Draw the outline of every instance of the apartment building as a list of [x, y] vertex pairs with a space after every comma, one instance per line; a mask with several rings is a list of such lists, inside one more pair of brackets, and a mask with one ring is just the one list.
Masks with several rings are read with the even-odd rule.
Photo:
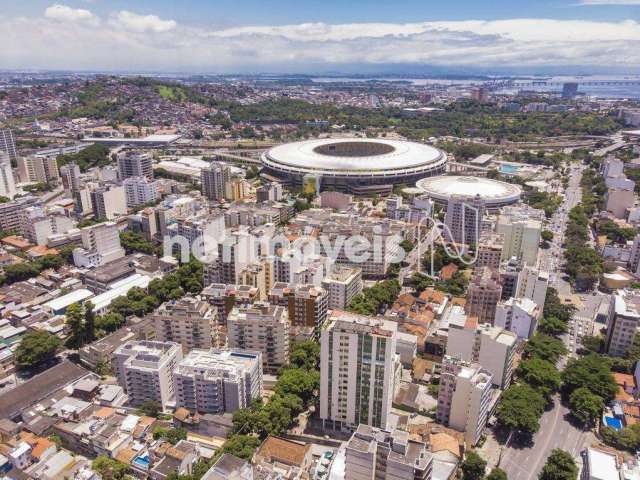
[[620, 357], [624, 356], [633, 342], [634, 337], [640, 324], [640, 296], [628, 291], [620, 290], [611, 295], [607, 321], [607, 334], [605, 342], [605, 351], [608, 355]]
[[493, 326], [489, 324], [478, 324], [477, 319], [466, 315], [461, 307], [453, 305], [452, 310], [457, 310], [457, 314], [449, 317], [447, 346], [445, 355], [458, 358], [464, 361], [478, 363], [491, 374], [493, 385], [501, 389], [506, 389], [511, 382], [513, 371], [516, 348], [518, 339], [517, 335], [502, 328]]
[[388, 479], [417, 480], [431, 480], [433, 472], [433, 457], [426, 443], [410, 439], [410, 433], [396, 429], [389, 431], [360, 424], [346, 445], [345, 458], [345, 479], [354, 480]]
[[103, 185], [91, 191], [91, 200], [95, 219], [104, 219], [111, 220], [121, 215], [126, 215], [128, 211], [127, 208], [127, 200], [125, 187], [112, 184], [113, 185]]
[[80, 190], [82, 185], [80, 175], [81, 174], [80, 169], [78, 165], [72, 162], [64, 165], [59, 169], [63, 185], [66, 192], [76, 192]]
[[24, 209], [38, 204], [38, 198], [33, 196], [29, 196], [25, 197], [22, 197], [10, 202], [0, 203], [0, 231], [20, 231], [22, 227], [22, 221], [23, 217], [22, 212]]
[[36, 245], [46, 245], [48, 237], [55, 234], [64, 234], [76, 226], [76, 222], [65, 215], [59, 212], [48, 214], [41, 208], [37, 207], [29, 207], [21, 211], [21, 232], [23, 236]]
[[496, 305], [500, 301], [502, 293], [502, 287], [500, 281], [500, 276], [497, 271], [486, 267], [475, 270], [473, 278], [468, 287], [466, 310], [468, 315], [477, 317], [479, 323], [494, 323]]
[[206, 302], [197, 297], [186, 296], [178, 300], [171, 300], [164, 303], [152, 314], [155, 324], [157, 338], [161, 341], [178, 343], [182, 346], [183, 352], [187, 353], [193, 349], [208, 349], [214, 346], [214, 338], [217, 334], [216, 324], [217, 320], [217, 312]]
[[56, 156], [42, 157], [28, 156], [26, 157], [19, 157], [17, 160], [17, 165], [19, 177], [22, 182], [46, 183], [60, 178], [60, 173], [57, 164]]
[[504, 246], [504, 239], [502, 235], [498, 234], [483, 234], [480, 239], [477, 249], [477, 259], [473, 266], [476, 268], [488, 267], [496, 270], [499, 269], [502, 258]]
[[81, 229], [82, 248], [76, 248], [73, 252], [74, 264], [79, 267], [95, 267], [118, 259], [125, 256], [125, 252], [120, 243], [119, 232], [116, 224], [111, 222], [107, 222], [87, 227]]
[[164, 408], [175, 399], [173, 372], [182, 358], [182, 351], [179, 345], [173, 342], [151, 341], [128, 341], [115, 350], [112, 363], [119, 384], [125, 391], [129, 398], [129, 402], [134, 406], [138, 406], [147, 401], [152, 400], [157, 402]]
[[534, 216], [524, 215], [520, 209], [506, 209], [499, 215], [496, 227], [496, 232], [503, 236], [503, 242], [502, 261], [508, 260], [514, 257], [526, 265], [535, 266], [537, 262], [538, 253], [542, 229], [542, 221]]
[[234, 307], [227, 317], [228, 343], [230, 348], [262, 352], [263, 370], [273, 375], [289, 363], [290, 335], [290, 326], [287, 311], [284, 307], [272, 305], [265, 303], [257, 303], [251, 307]]
[[218, 322], [221, 325], [226, 325], [228, 316], [234, 307], [249, 307], [260, 300], [260, 293], [258, 288], [247, 285], [238, 285], [213, 283], [203, 289], [200, 296], [216, 309]]
[[123, 186], [125, 191], [126, 203], [127, 207], [136, 207], [138, 206], [157, 202], [159, 198], [158, 183], [146, 177], [128, 177], [123, 182]]
[[269, 293], [269, 302], [275, 305], [279, 305], [287, 308], [289, 320], [293, 330], [300, 328], [310, 329], [314, 336], [318, 335], [327, 318], [328, 302], [328, 295], [326, 290], [312, 285], [291, 285], [277, 281]]
[[442, 365], [436, 415], [437, 420], [444, 425], [464, 433], [466, 443], [468, 447], [475, 446], [479, 440], [486, 425], [488, 419], [492, 397], [492, 381], [491, 374], [476, 363], [468, 362], [449, 356], [445, 356]]
[[131, 177], [145, 177], [153, 181], [153, 160], [151, 154], [132, 151], [126, 151], [126, 152], [119, 154], [117, 160], [119, 177], [121, 181]]
[[605, 210], [610, 213], [615, 217], [619, 219], [625, 219], [627, 215], [627, 210], [635, 205], [635, 196], [634, 189], [622, 188], [609, 188], [605, 195]]
[[201, 179], [203, 195], [208, 199], [214, 201], [223, 201], [227, 196], [227, 186], [231, 179], [231, 172], [229, 166], [218, 162], [212, 162], [210, 166], [201, 170]]
[[535, 333], [539, 319], [541, 318], [542, 310], [535, 302], [527, 298], [512, 298], [499, 302], [496, 307], [494, 325], [515, 333], [520, 339], [528, 339]]
[[477, 244], [480, 236], [482, 220], [486, 210], [486, 205], [484, 200], [479, 196], [472, 198], [465, 196], [452, 195], [448, 200], [444, 223], [448, 227], [449, 231], [447, 234], [448, 240], [462, 244]]
[[323, 279], [321, 284], [328, 294], [328, 305], [330, 310], [346, 310], [349, 306], [355, 296], [361, 293], [363, 289], [362, 272], [360, 268], [355, 267], [335, 266], [326, 278]]
[[239, 280], [240, 284], [251, 286], [258, 289], [260, 300], [266, 300], [271, 289], [273, 287], [275, 274], [274, 269], [274, 258], [272, 257], [265, 256], [257, 259], [252, 263], [247, 265], [240, 271]]
[[522, 269], [518, 290], [517, 297], [528, 298], [538, 305], [543, 310], [549, 283], [549, 272], [538, 269], [534, 267], [526, 266]]
[[360, 423], [379, 428], [386, 428], [395, 392], [399, 381], [400, 361], [396, 352], [397, 324], [363, 316], [348, 314], [336, 311], [331, 316], [321, 333], [320, 400], [320, 416], [324, 425], [342, 429], [355, 429]]
[[5, 152], [11, 160], [17, 160], [17, 151], [16, 147], [15, 140], [12, 130], [8, 129], [0, 129], [0, 152]]
[[183, 407], [193, 412], [214, 414], [231, 413], [242, 408], [249, 408], [254, 400], [260, 398], [262, 394], [262, 353], [243, 350], [204, 350], [194, 349], [180, 361], [174, 373], [176, 400], [177, 407]]
[[243, 269], [257, 260], [257, 249], [253, 238], [248, 231], [243, 230], [231, 232], [217, 246], [218, 252], [217, 257], [205, 267], [204, 278], [205, 286], [212, 283], [235, 284], [241, 283], [240, 275]]
[[0, 196], [5, 197], [11, 200], [16, 196], [17, 192], [10, 159], [8, 154], [0, 150]]

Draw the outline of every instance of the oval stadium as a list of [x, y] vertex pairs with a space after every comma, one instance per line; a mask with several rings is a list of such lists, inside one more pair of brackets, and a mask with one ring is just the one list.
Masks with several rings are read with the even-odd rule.
[[395, 184], [411, 184], [422, 178], [444, 173], [446, 165], [447, 157], [445, 153], [430, 146], [407, 141], [379, 139], [342, 138], [340, 139], [318, 139], [285, 144], [272, 148], [262, 155], [263, 172], [293, 186], [300, 186], [311, 180], [315, 180], [322, 190], [333, 190], [345, 191], [357, 194], [381, 194], [390, 193]]
[[517, 185], [483, 177], [461, 176], [438, 176], [417, 181], [416, 186], [426, 194], [435, 202], [441, 204], [447, 204], [452, 197], [472, 199], [480, 197], [488, 209], [495, 209], [518, 202], [522, 192], [521, 187]]

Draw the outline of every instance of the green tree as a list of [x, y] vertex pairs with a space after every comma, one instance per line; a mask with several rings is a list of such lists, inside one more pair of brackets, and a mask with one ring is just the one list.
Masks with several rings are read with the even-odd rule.
[[219, 450], [220, 454], [228, 453], [240, 458], [247, 460], [251, 459], [255, 451], [260, 444], [260, 440], [254, 436], [234, 434], [228, 438], [221, 449]]
[[157, 401], [153, 400], [146, 400], [138, 407], [138, 412], [142, 415], [150, 417], [157, 418], [160, 413], [161, 413], [162, 409], [161, 405]]
[[41, 363], [54, 359], [57, 352], [61, 345], [61, 341], [58, 337], [47, 332], [38, 330], [39, 331], [29, 331], [23, 337], [15, 353], [15, 358], [18, 368], [30, 368]]
[[592, 354], [585, 357], [571, 359], [562, 373], [563, 390], [569, 395], [581, 387], [585, 387], [595, 395], [599, 396], [606, 404], [613, 399], [618, 389], [617, 385], [610, 370], [610, 366], [608, 361], [599, 355]]
[[561, 320], [556, 317], [546, 317], [541, 320], [538, 326], [538, 331], [547, 335], [555, 337], [562, 335], [568, 331], [567, 323]]
[[580, 387], [573, 391], [569, 398], [569, 404], [572, 415], [585, 424], [590, 424], [596, 421], [600, 416], [604, 407], [603, 399], [599, 396], [594, 394], [586, 387]]
[[293, 343], [290, 353], [290, 365], [294, 367], [309, 370], [317, 369], [319, 363], [320, 349], [320, 345], [314, 341], [310, 340], [308, 341]]
[[552, 241], [554, 237], [553, 232], [552, 232], [549, 230], [543, 230], [541, 234], [541, 238], [546, 242], [550, 242]]
[[105, 455], [99, 455], [92, 463], [92, 469], [101, 475], [102, 478], [106, 480], [123, 480], [129, 471], [129, 466]]
[[527, 358], [535, 357], [536, 356], [554, 363], [558, 361], [560, 357], [566, 354], [567, 350], [562, 341], [558, 339], [545, 334], [537, 333], [530, 338], [525, 347], [524, 351]]
[[535, 357], [521, 361], [517, 373], [519, 378], [526, 383], [540, 391], [544, 396], [548, 398], [560, 388], [561, 382], [560, 372], [557, 369], [554, 364], [538, 357]]
[[180, 427], [178, 428], [168, 428], [156, 427], [153, 432], [153, 438], [158, 439], [162, 438], [173, 445], [175, 445], [181, 440], [185, 440], [187, 437], [187, 433], [186, 429]]
[[515, 384], [505, 390], [496, 411], [496, 415], [498, 422], [501, 426], [509, 429], [518, 434], [522, 434], [531, 435], [539, 430], [539, 420], [543, 413], [547, 402], [541, 392], [526, 384]]
[[288, 368], [279, 376], [275, 391], [282, 396], [290, 394], [299, 397], [306, 405], [313, 397], [314, 391], [319, 388], [319, 384], [320, 378], [319, 371], [309, 371], [299, 368]]
[[486, 480], [509, 480], [505, 471], [497, 467], [494, 467], [486, 478]]
[[91, 343], [95, 338], [95, 319], [94, 306], [92, 302], [86, 301], [84, 304], [85, 313], [84, 317], [85, 327], [85, 337], [87, 343]]
[[487, 462], [483, 459], [474, 451], [468, 452], [464, 461], [462, 464], [461, 468], [463, 475], [463, 480], [480, 480], [484, 479], [486, 467]]
[[579, 471], [577, 466], [572, 456], [566, 451], [559, 449], [554, 449], [549, 456], [546, 463], [538, 477], [541, 480], [577, 480]]
[[65, 314], [67, 327], [70, 329], [70, 334], [66, 342], [66, 343], [69, 348], [77, 349], [83, 346], [85, 339], [86, 331], [84, 321], [84, 310], [81, 304], [75, 303], [67, 307]]

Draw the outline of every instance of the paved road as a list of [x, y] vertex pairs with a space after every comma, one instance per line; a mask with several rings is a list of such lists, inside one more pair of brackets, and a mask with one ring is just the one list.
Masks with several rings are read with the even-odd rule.
[[511, 446], [505, 449], [499, 466], [507, 472], [509, 480], [533, 480], [537, 479], [538, 474], [546, 462], [548, 456], [553, 448], [560, 448], [570, 453], [580, 463], [580, 451], [592, 443], [595, 439], [591, 432], [577, 428], [567, 421], [568, 415], [568, 409], [561, 404], [558, 396], [554, 400], [554, 407], [543, 415], [540, 421], [540, 430], [533, 436], [534, 446], [525, 448]]
[[[560, 403], [559, 397], [555, 397], [553, 408], [544, 414], [540, 421], [540, 429], [534, 436], [532, 445], [522, 447], [509, 445], [503, 449], [500, 465], [507, 473], [510, 480], [534, 480], [544, 465], [551, 449], [560, 448], [568, 451], [580, 462], [579, 452], [595, 439], [590, 431], [585, 432], [568, 421], [568, 409]], [[562, 205], [550, 221], [549, 228], [555, 233], [551, 248], [541, 251], [540, 266], [550, 271], [550, 285], [558, 290], [560, 295], [566, 296], [572, 293], [569, 283], [563, 279], [562, 267], [564, 260], [562, 246], [569, 211], [581, 201], [580, 180], [584, 166], [576, 166], [571, 168], [569, 184], [565, 192], [565, 197]], [[576, 338], [579, 332], [578, 323], [584, 321], [576, 319], [572, 331], [564, 339], [570, 351], [570, 355], [574, 355], [578, 343]], [[583, 310], [592, 306], [598, 298], [587, 294], [584, 298], [585, 307], [577, 314], [588, 314]], [[591, 333], [583, 331], [582, 335]], [[560, 366], [564, 366], [565, 358]]]

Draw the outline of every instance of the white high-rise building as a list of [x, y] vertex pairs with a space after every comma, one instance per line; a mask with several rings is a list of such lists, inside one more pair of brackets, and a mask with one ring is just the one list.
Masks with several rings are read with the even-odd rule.
[[129, 207], [136, 207], [138, 206], [157, 202], [159, 197], [158, 189], [158, 185], [156, 181], [151, 181], [146, 177], [129, 177], [124, 180], [123, 183], [126, 195], [126, 205]]
[[479, 195], [475, 198], [470, 198], [466, 196], [459, 196], [453, 195], [448, 200], [445, 218], [445, 224], [448, 228], [450, 233], [448, 236], [450, 241], [463, 244], [477, 244], [480, 236], [482, 222], [486, 209], [485, 201]]
[[253, 306], [248, 308], [233, 308], [227, 317], [228, 345], [232, 348], [262, 352], [263, 367], [265, 371], [274, 374], [289, 363], [290, 337], [290, 326], [287, 311], [284, 307], [257, 303]]
[[519, 338], [528, 339], [535, 333], [539, 319], [541, 318], [542, 310], [535, 302], [527, 298], [514, 298], [512, 297], [507, 300], [499, 302], [496, 307], [494, 325], [515, 333]]
[[180, 362], [175, 371], [174, 376], [177, 406], [185, 408], [193, 412], [217, 414], [230, 413], [242, 408], [249, 408], [254, 400], [260, 398], [262, 394], [262, 353], [243, 350], [202, 350], [194, 349]]
[[392, 403], [399, 380], [400, 360], [396, 352], [397, 324], [334, 310], [321, 334], [320, 401], [320, 417], [325, 424], [340, 428], [355, 429], [360, 423], [379, 428], [387, 428]]
[[8, 198], [11, 200], [17, 195], [10, 157], [7, 153], [0, 151], [0, 196]]
[[540, 240], [542, 229], [542, 223], [540, 220], [522, 215], [517, 211], [510, 215], [506, 210], [499, 216], [495, 231], [503, 236], [503, 240], [502, 261], [509, 260], [514, 257], [525, 264], [532, 266], [536, 265]]
[[356, 267], [335, 266], [330, 273], [322, 282], [322, 286], [328, 293], [329, 309], [334, 310], [346, 310], [351, 303], [354, 297], [362, 292], [363, 288], [362, 275], [362, 270]]
[[210, 200], [221, 201], [228, 197], [227, 194], [227, 186], [230, 182], [231, 179], [230, 168], [226, 165], [216, 162], [212, 162], [210, 167], [202, 169], [201, 174], [201, 179], [203, 195]]
[[388, 431], [364, 425], [359, 425], [346, 446], [345, 455], [344, 478], [350, 480], [370, 480], [374, 479], [405, 480], [431, 480], [433, 472], [433, 456], [425, 443], [411, 439], [409, 432], [398, 430]]
[[131, 177], [146, 177], [150, 180], [153, 180], [153, 161], [152, 156], [148, 153], [142, 153], [133, 151], [129, 151], [118, 155], [117, 161], [118, 165], [118, 173], [121, 181]]
[[101, 265], [125, 256], [125, 252], [120, 243], [119, 232], [116, 224], [111, 222], [106, 222], [81, 229], [82, 248], [76, 248], [73, 252], [74, 264], [79, 267], [93, 267]]
[[518, 288], [518, 297], [528, 298], [534, 302], [542, 309], [544, 308], [549, 281], [549, 273], [530, 266], [525, 266], [520, 274]]
[[126, 391], [130, 403], [134, 406], [138, 406], [147, 401], [156, 401], [164, 408], [175, 399], [174, 378], [174, 371], [182, 357], [182, 350], [178, 344], [170, 342], [146, 341], [129, 341], [115, 350], [112, 362], [119, 385]]
[[57, 162], [55, 156], [43, 157], [29, 156], [27, 157], [19, 157], [17, 160], [19, 177], [22, 182], [45, 183], [60, 178], [60, 174], [57, 166]]
[[38, 207], [29, 207], [21, 211], [21, 232], [23, 236], [36, 245], [46, 245], [49, 236], [56, 234], [64, 234], [76, 226], [76, 222], [63, 214], [57, 213], [46, 214], [42, 208]]
[[436, 416], [437, 420], [444, 425], [464, 433], [467, 446], [475, 446], [480, 438], [487, 422], [492, 395], [492, 380], [490, 372], [484, 369], [477, 363], [466, 362], [446, 355], [443, 360], [438, 397]]
[[164, 303], [152, 314], [155, 326], [156, 335], [159, 340], [175, 342], [181, 345], [185, 354], [193, 349], [210, 349], [214, 344], [214, 338], [218, 332], [215, 326], [217, 322], [217, 312], [211, 305], [197, 297], [185, 296], [178, 300], [171, 300]]
[[468, 362], [476, 362], [491, 373], [493, 384], [499, 388], [504, 389], [508, 387], [512, 379], [517, 341], [517, 336], [513, 333], [489, 324], [478, 324], [474, 317], [468, 317], [461, 306], [453, 306], [449, 319], [449, 325], [446, 354]]
[[630, 291], [619, 290], [611, 296], [607, 321], [607, 334], [605, 342], [605, 352], [609, 355], [619, 357], [625, 356], [629, 348], [632, 344], [636, 333], [640, 324], [640, 296]]
[[5, 152], [9, 156], [10, 160], [17, 160], [17, 151], [14, 136], [12, 130], [8, 129], [2, 129], [0, 132], [0, 152]]
[[111, 185], [103, 186], [91, 191], [91, 199], [95, 218], [111, 220], [118, 216], [127, 214], [127, 202], [125, 190], [124, 186]]
[[68, 163], [70, 164], [63, 165], [60, 169], [60, 174], [65, 191], [70, 192], [78, 192], [81, 188], [80, 169], [78, 165], [74, 163]]

